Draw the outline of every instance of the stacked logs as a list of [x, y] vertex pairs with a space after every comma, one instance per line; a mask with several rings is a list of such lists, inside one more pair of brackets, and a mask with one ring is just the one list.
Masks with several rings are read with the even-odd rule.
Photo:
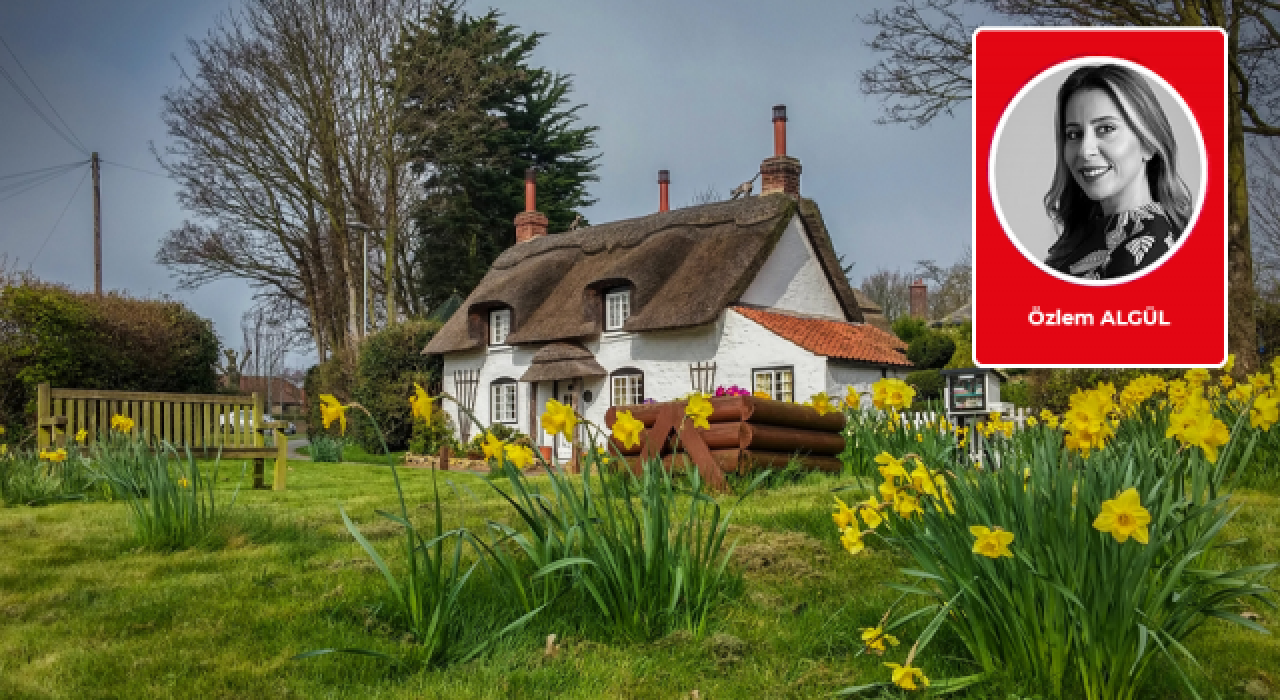
[[[846, 422], [842, 411], [833, 411], [821, 415], [813, 407], [748, 396], [711, 398], [714, 411], [709, 419], [710, 429], [697, 431], [722, 472], [736, 472], [752, 467], [782, 468], [795, 457], [808, 468], [839, 472], [842, 465], [836, 456], [846, 448], [841, 432]], [[650, 436], [658, 417], [672, 405], [670, 403], [612, 407], [606, 413], [606, 424], [611, 430], [618, 411], [628, 411], [646, 426], [640, 443], [628, 449], [615, 440], [614, 445], [633, 463], [639, 460], [646, 442], [662, 440], [661, 446], [656, 446], [668, 464], [674, 455], [684, 452], [673, 431], [666, 436]]]

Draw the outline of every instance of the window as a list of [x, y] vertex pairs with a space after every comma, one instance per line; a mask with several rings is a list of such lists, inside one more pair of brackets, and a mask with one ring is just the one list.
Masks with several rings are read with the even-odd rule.
[[621, 330], [624, 323], [630, 315], [630, 290], [624, 290], [609, 291], [605, 297], [605, 330]]
[[754, 391], [766, 393], [775, 400], [790, 402], [794, 401], [793, 388], [793, 371], [791, 367], [753, 369], [754, 384]]
[[623, 369], [616, 372], [611, 376], [610, 380], [612, 391], [612, 405], [617, 406], [642, 404], [644, 400], [643, 373], [635, 369]]
[[506, 339], [511, 330], [511, 313], [510, 309], [495, 310], [490, 312], [490, 345], [501, 345], [506, 343]]
[[505, 379], [495, 381], [492, 385], [491, 418], [492, 422], [513, 424], [517, 422], [517, 385], [514, 380]]

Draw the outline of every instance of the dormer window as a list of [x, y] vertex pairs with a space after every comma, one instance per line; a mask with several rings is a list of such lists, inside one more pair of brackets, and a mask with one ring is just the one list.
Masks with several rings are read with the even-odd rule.
[[621, 289], [608, 292], [605, 297], [605, 331], [621, 330], [631, 311], [630, 294], [630, 289]]
[[490, 331], [489, 336], [489, 345], [504, 345], [511, 329], [511, 309], [498, 309], [490, 312], [489, 325]]

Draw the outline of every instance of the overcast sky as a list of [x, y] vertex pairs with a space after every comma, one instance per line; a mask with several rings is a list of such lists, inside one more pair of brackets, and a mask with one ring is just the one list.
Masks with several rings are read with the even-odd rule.
[[[600, 181], [590, 188], [598, 202], [584, 214], [595, 224], [651, 213], [657, 209], [656, 170], [670, 169], [672, 207], [684, 206], [699, 192], [713, 186], [722, 196], [755, 173], [762, 159], [772, 154], [771, 106], [785, 103], [789, 114], [788, 152], [803, 163], [801, 193], [818, 201], [838, 252], [854, 263], [854, 282], [882, 267], [910, 270], [918, 258], [954, 262], [970, 237], [970, 119], [968, 107], [921, 130], [875, 124], [881, 105], [858, 90], [858, 74], [877, 59], [864, 44], [871, 34], [855, 14], [889, 2], [833, 0], [599, 2], [590, 0], [508, 0], [470, 3], [473, 13], [496, 6], [510, 23], [547, 34], [534, 58], [539, 65], [574, 75], [574, 101], [584, 103], [582, 121], [599, 127]], [[153, 261], [160, 239], [190, 215], [177, 205], [174, 185], [166, 178], [114, 165], [158, 171], [148, 145], [167, 143], [160, 116], [163, 92], [179, 83], [179, 62], [187, 62], [186, 38], [203, 36], [235, 4], [224, 0], [41, 1], [0, 3], [0, 33], [80, 142], [108, 161], [102, 172], [104, 286], [142, 295], [170, 294], [213, 321], [223, 342], [240, 346], [239, 318], [251, 303], [251, 291], [243, 281], [222, 281], [192, 292], [178, 290], [168, 271]], [[11, 192], [0, 178], [0, 253], [43, 278], [90, 290], [93, 282], [91, 183], [84, 166], [25, 192]], [[86, 159], [47, 126], [0, 75], [0, 176]], [[40, 100], [10, 55], [0, 46], [0, 64], [36, 101]], [[310, 361], [300, 354], [291, 361], [297, 367]]]

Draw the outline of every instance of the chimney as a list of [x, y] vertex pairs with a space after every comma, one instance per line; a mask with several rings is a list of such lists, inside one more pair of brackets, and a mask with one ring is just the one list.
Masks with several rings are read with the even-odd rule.
[[668, 170], [658, 170], [658, 181], [660, 188], [660, 205], [659, 212], [665, 212], [669, 211], [669, 190], [670, 176]]
[[794, 197], [799, 197], [799, 185], [802, 168], [799, 160], [786, 155], [786, 126], [787, 118], [785, 105], [775, 105], [773, 109], [774, 138], [775, 152], [774, 156], [761, 162], [760, 173], [762, 177], [761, 196], [781, 192]]
[[516, 240], [517, 244], [531, 240], [547, 234], [548, 218], [536, 209], [536, 169], [531, 167], [526, 170], [525, 183], [525, 210], [517, 215], [514, 220], [516, 231]]
[[917, 279], [914, 283], [909, 286], [910, 316], [927, 320], [928, 315], [927, 294], [927, 286], [923, 283], [922, 279]]

